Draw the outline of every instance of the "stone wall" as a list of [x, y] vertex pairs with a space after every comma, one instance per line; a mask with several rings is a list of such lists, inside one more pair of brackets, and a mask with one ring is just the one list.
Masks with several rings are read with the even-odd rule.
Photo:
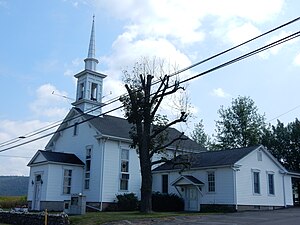
[[[19, 225], [44, 225], [45, 223], [45, 214], [43, 213], [25, 213], [0, 211], [0, 223], [14, 224]], [[49, 214], [47, 217], [48, 225], [66, 225], [70, 224], [67, 214]]]

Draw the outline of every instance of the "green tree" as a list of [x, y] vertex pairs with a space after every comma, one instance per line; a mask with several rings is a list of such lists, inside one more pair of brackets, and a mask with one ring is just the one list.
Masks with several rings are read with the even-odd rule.
[[191, 134], [191, 138], [200, 145], [208, 149], [209, 149], [211, 145], [211, 141], [210, 136], [206, 134], [204, 129], [203, 120], [201, 119], [198, 123], [194, 125], [194, 129]]
[[219, 117], [220, 115], [220, 120], [216, 121], [216, 134], [215, 139], [214, 148], [218, 149], [231, 148], [245, 147], [253, 145], [260, 144], [265, 127], [265, 116], [258, 113], [258, 109], [255, 105], [254, 101], [249, 97], [244, 97], [240, 96], [233, 100], [231, 106], [227, 108], [221, 107], [218, 111]]
[[[170, 81], [170, 77], [166, 75], [160, 77], [160, 82], [155, 84], [152, 82], [156, 69], [148, 63], [143, 63], [141, 64], [136, 64], [131, 75], [125, 70], [125, 85], [128, 95], [124, 96], [120, 99], [123, 104], [125, 112], [125, 116], [129, 122], [133, 125], [130, 135], [133, 142], [132, 147], [136, 148], [139, 155], [142, 181], [141, 188], [141, 205], [140, 212], [149, 213], [152, 208], [152, 203], [151, 199], [152, 195], [152, 172], [151, 170], [153, 165], [166, 161], [166, 159], [162, 158], [154, 162], [152, 158], [155, 154], [160, 153], [170, 145], [176, 141], [181, 139], [185, 139], [183, 133], [171, 140], [168, 139], [168, 128], [177, 123], [186, 121], [187, 113], [182, 111], [177, 119], [170, 121], [164, 116], [157, 114], [163, 100], [167, 97], [177, 92], [181, 88], [178, 81], [172, 82]], [[161, 69], [160, 65], [157, 69]]]
[[278, 120], [276, 126], [274, 125], [269, 127], [264, 134], [262, 144], [268, 148], [271, 152], [287, 169], [300, 172], [300, 121], [296, 118], [294, 122], [288, 123], [286, 127], [283, 123]]

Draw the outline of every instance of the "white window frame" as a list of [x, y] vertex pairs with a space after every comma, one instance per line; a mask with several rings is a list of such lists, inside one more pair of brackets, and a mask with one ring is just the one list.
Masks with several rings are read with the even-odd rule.
[[[71, 194], [72, 184], [72, 176], [73, 172], [72, 169], [66, 168], [64, 168], [63, 171], [63, 194], [65, 195], [69, 195]], [[66, 184], [66, 179], [68, 179], [68, 181]], [[68, 174], [65, 173], [68, 172]], [[68, 191], [65, 191], [66, 190]]]
[[[129, 191], [129, 186], [130, 172], [129, 168], [130, 162], [130, 153], [129, 149], [121, 148], [120, 151], [120, 169], [119, 188], [120, 191], [125, 192]], [[127, 153], [127, 157], [125, 158], [123, 158], [123, 151], [126, 151]], [[124, 172], [124, 162], [127, 168]], [[126, 188], [124, 188], [122, 184], [125, 184]]]
[[[215, 171], [207, 171], [207, 192], [210, 193], [215, 193], [216, 191], [216, 175]], [[210, 175], [212, 174], [213, 176], [213, 180], [210, 180]]]
[[91, 93], [90, 100], [95, 101], [97, 101], [98, 89], [98, 84], [94, 82], [91, 82], [91, 90], [90, 95]]
[[84, 99], [85, 89], [85, 83], [84, 82], [80, 82], [79, 87], [78, 100], [83, 99]]
[[[253, 169], [251, 170], [252, 172], [252, 183], [253, 191], [253, 195], [261, 195], [261, 182], [260, 173], [261, 171], [257, 169]], [[255, 174], [258, 174], [258, 192], [256, 192], [256, 185], [255, 178]]]
[[[87, 146], [86, 147], [86, 157], [85, 166], [84, 183], [84, 188], [85, 190], [89, 190], [90, 188], [91, 169], [92, 156], [92, 152], [93, 146], [91, 145]], [[89, 168], [86, 166], [89, 165]]]
[[[272, 171], [267, 171], [267, 185], [268, 195], [271, 196], [275, 196], [275, 173]], [[271, 179], [273, 179], [272, 182], [273, 189], [273, 193], [270, 193], [271, 189], [270, 188], [270, 176], [274, 177]]]

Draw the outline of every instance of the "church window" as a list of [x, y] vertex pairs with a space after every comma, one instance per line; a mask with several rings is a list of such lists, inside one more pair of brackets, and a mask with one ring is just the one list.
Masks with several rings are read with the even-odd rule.
[[168, 194], [168, 176], [169, 175], [165, 174], [163, 175], [162, 176], [162, 193], [164, 193]]
[[123, 149], [121, 151], [121, 166], [120, 173], [121, 171], [120, 182], [120, 190], [125, 191], [129, 190], [128, 189], [129, 173], [129, 150]]
[[253, 190], [254, 194], [260, 194], [260, 172], [258, 171], [253, 171]]
[[63, 194], [70, 194], [71, 192], [71, 188], [72, 174], [72, 170], [66, 169], [64, 171], [63, 189]]
[[275, 191], [274, 178], [274, 174], [273, 172], [269, 172], [267, 173], [268, 181], [268, 194], [271, 195], [275, 195]]
[[88, 146], [86, 149], [86, 158], [85, 175], [85, 186], [84, 184], [85, 189], [89, 189], [90, 187], [90, 179], [91, 163], [91, 156], [92, 150], [91, 146]]
[[208, 185], [208, 192], [215, 192], [215, 173], [214, 171], [210, 171], [207, 173]]
[[91, 86], [91, 100], [96, 101], [97, 101], [97, 84], [96, 83], [92, 83]]
[[79, 100], [82, 99], [83, 99], [84, 95], [84, 83], [80, 83], [79, 94]]
[[78, 124], [76, 121], [74, 124], [73, 134], [75, 137], [78, 133]]

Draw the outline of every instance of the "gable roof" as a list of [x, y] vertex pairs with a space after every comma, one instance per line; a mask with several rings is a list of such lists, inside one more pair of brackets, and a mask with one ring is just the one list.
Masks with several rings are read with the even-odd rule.
[[171, 170], [182, 169], [182, 164], [179, 162], [189, 163], [189, 169], [202, 168], [211, 167], [226, 166], [233, 165], [251, 152], [260, 147], [261, 146], [253, 146], [251, 147], [240, 148], [215, 151], [210, 151], [192, 154], [186, 155], [180, 155], [172, 162], [168, 162], [154, 169], [153, 171], [160, 171]]
[[[61, 129], [66, 126], [65, 120], [66, 121], [70, 120], [77, 113], [76, 118], [80, 114], [83, 118], [83, 119], [88, 121], [101, 135], [99, 136], [113, 137], [117, 139], [121, 139], [131, 141], [129, 133], [131, 129], [132, 125], [126, 119], [118, 117], [108, 115], [104, 115], [100, 117], [87, 114], [83, 113], [80, 109], [76, 108], [72, 108], [62, 124], [58, 129]], [[184, 149], [197, 152], [206, 151], [206, 149], [187, 137], [186, 135], [182, 137], [187, 138], [187, 140], [178, 140], [173, 143], [167, 148], [180, 149]], [[173, 128], [168, 128], [168, 140], [164, 143], [168, 143], [171, 139], [172, 140], [179, 136], [182, 133]], [[49, 146], [51, 142], [58, 138], [58, 134], [55, 134], [47, 144], [46, 148]]]
[[[46, 163], [44, 162], [51, 163], [58, 163], [78, 165], [86, 165], [74, 154], [58, 152], [46, 151], [39, 150], [31, 160], [28, 164], [27, 166], [30, 166], [35, 164]], [[38, 156], [39, 156], [42, 155], [43, 157], [41, 161], [35, 162]]]
[[[83, 117], [89, 120], [92, 125], [103, 135], [104, 135], [126, 139], [131, 140], [129, 133], [131, 129], [132, 125], [127, 120], [123, 118], [107, 115], [103, 115], [103, 117], [98, 117], [91, 115], [83, 114]], [[170, 147], [176, 148], [177, 147], [180, 149], [185, 149], [201, 151], [206, 151], [206, 149], [190, 139], [186, 136], [182, 136], [188, 140], [179, 140], [174, 142]], [[175, 139], [177, 137], [182, 133], [180, 132], [174, 128], [169, 128], [167, 129], [168, 133], [168, 138], [165, 143], [167, 143], [171, 140]]]

